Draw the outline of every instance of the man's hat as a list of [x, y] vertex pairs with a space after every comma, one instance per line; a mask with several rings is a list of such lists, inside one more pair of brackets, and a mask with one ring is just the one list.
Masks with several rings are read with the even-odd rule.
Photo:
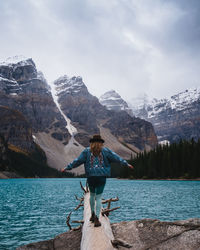
[[94, 137], [89, 140], [90, 144], [92, 142], [100, 142], [104, 143], [104, 141], [99, 134], [97, 134], [92, 136]]

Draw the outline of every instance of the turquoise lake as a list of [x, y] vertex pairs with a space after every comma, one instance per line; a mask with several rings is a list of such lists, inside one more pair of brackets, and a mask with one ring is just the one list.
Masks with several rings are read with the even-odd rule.
[[[46, 240], [55, 237], [55, 235], [68, 231], [66, 224], [66, 218], [69, 212], [75, 208], [79, 203], [73, 195], [82, 196], [82, 191], [79, 184], [80, 180], [85, 184], [85, 179], [9, 179], [7, 180], [0, 180], [0, 249], [16, 249], [18, 246], [37, 241]], [[134, 220], [146, 218], [151, 218], [169, 221], [180, 220], [190, 218], [200, 217], [200, 181], [161, 181], [139, 180], [127, 180], [107, 179], [107, 183], [104, 191], [103, 198], [119, 197], [119, 201], [112, 205], [112, 207], [117, 206], [121, 207], [118, 211], [113, 211], [110, 217], [111, 222]], [[72, 213], [71, 219], [82, 219], [83, 208]]]

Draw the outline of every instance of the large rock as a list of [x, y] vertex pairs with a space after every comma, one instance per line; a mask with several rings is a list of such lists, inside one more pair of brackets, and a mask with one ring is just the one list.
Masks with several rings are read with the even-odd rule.
[[[176, 250], [195, 250], [200, 249], [200, 219], [191, 219], [183, 221], [167, 222], [162, 222], [158, 220], [146, 219], [142, 220], [116, 223], [112, 225], [113, 233], [116, 238], [120, 238], [133, 246], [129, 249], [140, 250], [148, 249], [155, 250], [167, 250], [171, 249]], [[124, 249], [123, 247], [119, 247], [119, 249]]]
[[[143, 250], [147, 249], [156, 250], [196, 250], [200, 249], [200, 219], [190, 219], [181, 221], [167, 222], [163, 222], [158, 220], [148, 219], [143, 219], [143, 220], [115, 223], [111, 225], [115, 239], [120, 239], [128, 243], [132, 246], [130, 249], [137, 250]], [[53, 239], [29, 244], [25, 246], [18, 247], [17, 250], [36, 250], [40, 249], [47, 250], [80, 250], [81, 234], [81, 230], [78, 231], [70, 231], [57, 236]], [[125, 249], [124, 247], [118, 246], [118, 249]]]
[[53, 239], [30, 244], [23, 246], [17, 248], [17, 250], [80, 250], [80, 246], [81, 238], [82, 235], [81, 230], [77, 230], [79, 231], [69, 231], [64, 233], [57, 236]]

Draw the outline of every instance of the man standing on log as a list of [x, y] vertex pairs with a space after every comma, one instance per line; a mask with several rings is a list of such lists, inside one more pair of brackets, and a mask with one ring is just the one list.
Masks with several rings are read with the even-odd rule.
[[[133, 166], [131, 165], [125, 160], [108, 148], [102, 146], [104, 142], [100, 135], [94, 135], [90, 140], [90, 147], [88, 147], [81, 153], [79, 157], [75, 159], [75, 160], [62, 170], [62, 172], [67, 171], [65, 170], [70, 170], [79, 166], [82, 164], [84, 164], [87, 180], [90, 192], [90, 200], [91, 216], [90, 221], [93, 222], [95, 227], [101, 226], [99, 219], [101, 208], [101, 199], [102, 195], [106, 182], [106, 177], [109, 177], [111, 175], [111, 171], [110, 162], [117, 162], [121, 163], [121, 165], [129, 167], [133, 169]], [[96, 202], [96, 212], [95, 209], [95, 200]]]

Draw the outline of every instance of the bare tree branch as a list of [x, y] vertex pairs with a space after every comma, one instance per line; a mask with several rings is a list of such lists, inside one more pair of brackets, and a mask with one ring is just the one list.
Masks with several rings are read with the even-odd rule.
[[84, 197], [79, 198], [79, 196], [78, 198], [76, 194], [75, 196], [76, 200], [83, 201], [84, 199]]
[[83, 203], [82, 205], [82, 200], [76, 208], [74, 208], [75, 211], [79, 209], [81, 207], [85, 205]]
[[85, 193], [87, 193], [81, 182], [80, 180], [80, 184], [81, 188], [84, 192]]
[[72, 212], [72, 210], [67, 217], [66, 222], [66, 223], [69, 228], [70, 231], [72, 228], [69, 222], [70, 221], [70, 217]]
[[112, 202], [119, 201], [119, 198], [117, 196], [116, 198], [112, 198], [105, 200], [102, 201], [102, 204], [107, 204], [105, 203]]
[[79, 225], [79, 226], [72, 229], [72, 231], [75, 231], [79, 230], [82, 226], [83, 225]]
[[101, 211], [103, 217], [105, 214], [108, 218], [110, 212], [116, 210], [120, 208], [121, 207], [114, 207], [116, 208], [108, 209], [103, 209], [102, 213]]

